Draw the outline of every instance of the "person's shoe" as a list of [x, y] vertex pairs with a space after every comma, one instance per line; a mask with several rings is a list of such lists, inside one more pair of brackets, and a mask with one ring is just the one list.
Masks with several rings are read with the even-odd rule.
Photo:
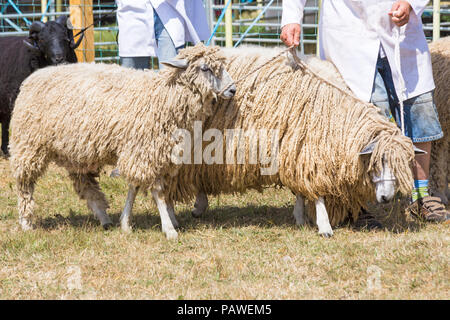
[[406, 213], [411, 215], [413, 217], [427, 222], [446, 223], [450, 223], [450, 216], [449, 212], [445, 208], [439, 197], [426, 196], [428, 197], [421, 198], [417, 200], [411, 204], [406, 208]]
[[383, 228], [382, 224], [371, 214], [366, 210], [363, 208], [361, 208], [361, 211], [359, 216], [357, 220], [353, 223], [353, 227], [358, 230], [362, 230], [364, 229], [369, 231], [374, 230], [379, 230]]

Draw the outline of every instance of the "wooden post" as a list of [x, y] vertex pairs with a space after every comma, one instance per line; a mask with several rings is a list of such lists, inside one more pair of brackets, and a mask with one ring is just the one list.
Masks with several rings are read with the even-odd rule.
[[225, 13], [225, 45], [228, 49], [229, 48], [233, 47], [232, 32], [232, 2], [234, 1], [231, 1], [231, 2], [227, 9]]
[[[93, 24], [93, 0], [70, 0], [70, 17], [72, 24], [74, 28], [74, 34], [78, 33], [82, 29]], [[85, 35], [80, 45], [75, 51], [79, 62], [93, 62], [95, 58], [94, 35], [93, 25], [85, 31]], [[78, 37], [74, 40], [77, 41]]]
[[440, 0], [434, 0], [433, 3], [433, 41], [435, 41], [439, 39], [440, 37]]

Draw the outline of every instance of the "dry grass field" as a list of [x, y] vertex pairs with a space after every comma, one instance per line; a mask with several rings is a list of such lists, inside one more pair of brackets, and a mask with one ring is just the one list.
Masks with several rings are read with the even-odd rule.
[[193, 219], [189, 211], [190, 206], [176, 206], [181, 227], [178, 242], [168, 242], [160, 230], [160, 220], [152, 200], [142, 194], [138, 195], [133, 216], [134, 232], [130, 234], [121, 233], [117, 223], [126, 195], [126, 183], [120, 178], [109, 178], [106, 172], [100, 177], [101, 185], [111, 204], [110, 213], [116, 225], [112, 230], [104, 231], [89, 212], [84, 202], [78, 199], [64, 170], [53, 166], [39, 182], [35, 191], [37, 230], [25, 233], [18, 228], [14, 180], [10, 176], [7, 160], [0, 159], [0, 299], [448, 299], [450, 287], [449, 252], [449, 225], [413, 225], [392, 214], [383, 221], [390, 227], [383, 231], [356, 231], [347, 226], [335, 230], [335, 237], [328, 239], [319, 237], [314, 227], [297, 228], [291, 213], [294, 201], [293, 195], [287, 190], [268, 189], [262, 194], [251, 192], [238, 196], [223, 196], [210, 199], [211, 208], [203, 218]]

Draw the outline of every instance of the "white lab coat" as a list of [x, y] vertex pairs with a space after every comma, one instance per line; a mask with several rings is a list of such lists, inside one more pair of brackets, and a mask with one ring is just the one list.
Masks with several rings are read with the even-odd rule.
[[189, 41], [195, 44], [201, 41], [209, 38], [210, 32], [206, 17], [206, 13], [201, 0], [116, 0], [118, 8], [117, 13], [117, 19], [119, 27], [119, 55], [123, 57], [156, 56], [156, 42], [154, 30], [154, 15], [153, 10], [155, 9], [176, 47], [180, 47]]
[[[388, 15], [394, 1], [376, 1], [366, 0], [362, 1], [348, 0], [323, 0], [319, 30], [319, 37], [320, 57], [333, 62], [355, 95], [365, 101], [370, 101], [378, 55], [381, 43], [389, 62], [397, 95], [401, 97], [401, 86], [399, 69], [395, 61], [395, 43], [394, 28], [397, 28]], [[428, 0], [410, 0], [412, 10], [408, 24], [400, 29], [401, 73], [404, 79], [406, 88], [405, 98], [409, 99], [434, 89], [430, 54], [422, 26], [421, 16]], [[306, 0], [283, 0], [282, 26], [291, 23], [301, 23], [303, 16], [303, 10]]]

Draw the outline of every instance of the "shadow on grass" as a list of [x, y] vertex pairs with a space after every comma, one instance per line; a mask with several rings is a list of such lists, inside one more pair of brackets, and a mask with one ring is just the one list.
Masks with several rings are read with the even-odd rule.
[[[265, 228], [281, 227], [286, 228], [296, 228], [295, 221], [292, 214], [293, 206], [274, 207], [272, 206], [258, 206], [250, 205], [245, 207], [227, 206], [216, 207], [208, 210], [200, 218], [194, 218], [191, 214], [190, 210], [185, 209], [178, 212], [176, 216], [182, 232], [197, 229], [200, 227], [205, 227], [213, 229], [224, 229], [254, 226]], [[421, 224], [407, 218], [403, 215], [405, 204], [403, 200], [396, 200], [393, 204], [385, 205], [373, 204], [369, 206], [369, 210], [383, 226], [385, 230], [396, 233], [404, 232], [407, 230], [414, 232], [420, 231]], [[57, 229], [63, 226], [69, 226], [77, 228], [90, 229], [96, 229], [101, 228], [99, 221], [92, 215], [81, 214], [70, 210], [69, 216], [63, 216], [59, 214], [37, 220], [37, 227], [49, 230]], [[134, 230], [161, 230], [161, 224], [160, 217], [156, 211], [149, 212], [135, 212], [132, 217], [132, 225]], [[120, 212], [109, 214], [114, 224], [113, 228], [120, 228]], [[343, 228], [353, 228], [348, 223], [332, 229]], [[315, 224], [309, 220], [308, 225], [315, 228]]]
[[[194, 218], [189, 210], [182, 210], [177, 212], [176, 216], [180, 226], [180, 230], [192, 230], [204, 225], [210, 228], [229, 228], [251, 226], [257, 226], [263, 228], [270, 228], [276, 226], [287, 227], [291, 227], [295, 226], [295, 221], [292, 215], [293, 207], [249, 206], [245, 207], [224, 206], [208, 210], [205, 214], [199, 218]], [[70, 209], [68, 217], [58, 214], [42, 218], [37, 218], [37, 227], [48, 230], [52, 230], [57, 229], [63, 226], [69, 226], [77, 228], [90, 229], [100, 228], [100, 222], [92, 215], [88, 215], [75, 212]], [[138, 230], [161, 229], [161, 223], [159, 215], [156, 211], [146, 212], [138, 212], [133, 212], [132, 219], [132, 225], [134, 230]], [[121, 211], [114, 213], [109, 213], [115, 228], [120, 226], [120, 219]]]
[[373, 203], [369, 204], [369, 210], [378, 221], [383, 225], [386, 230], [396, 233], [400, 233], [406, 231], [419, 232], [423, 224], [404, 213], [409, 204], [409, 199], [406, 198], [396, 197], [390, 203], [386, 204]]

